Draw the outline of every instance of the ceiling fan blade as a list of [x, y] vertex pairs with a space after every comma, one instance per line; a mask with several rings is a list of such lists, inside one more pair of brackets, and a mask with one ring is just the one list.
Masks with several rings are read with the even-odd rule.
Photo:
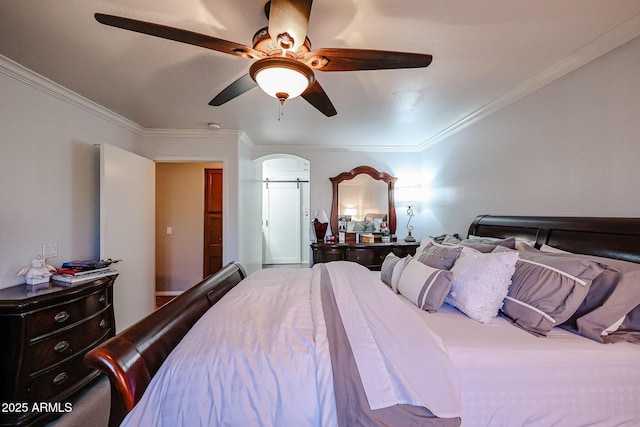
[[407, 68], [417, 68], [426, 67], [432, 62], [432, 55], [426, 54], [398, 52], [392, 51], [358, 49], [336, 48], [324, 48], [310, 52], [305, 55], [305, 61], [309, 66], [315, 70], [324, 71], [348, 71]]
[[[269, 12], [269, 22], [268, 31], [271, 38], [279, 46], [286, 50], [297, 51], [300, 46], [304, 43], [306, 37], [310, 13], [312, 4], [312, 0], [271, 0]], [[285, 36], [281, 35], [288, 35], [290, 39]]]
[[243, 57], [248, 59], [261, 58], [263, 53], [247, 46], [241, 44], [186, 30], [167, 26], [118, 16], [96, 13], [94, 18], [100, 23], [111, 26], [158, 37], [179, 42], [193, 45], [229, 54]]
[[317, 80], [314, 81], [314, 82], [301, 96], [314, 107], [328, 117], [334, 116], [338, 113], [328, 97], [326, 93]]
[[214, 106], [219, 106], [235, 98], [252, 89], [258, 85], [248, 74], [246, 74], [235, 81], [228, 86], [224, 89], [214, 98], [208, 104]]

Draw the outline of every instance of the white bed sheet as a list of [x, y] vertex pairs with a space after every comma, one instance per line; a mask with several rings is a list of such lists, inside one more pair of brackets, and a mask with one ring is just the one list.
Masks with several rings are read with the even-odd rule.
[[411, 310], [419, 313], [425, 324], [441, 338], [460, 380], [462, 427], [487, 426], [538, 426], [542, 427], [555, 426], [640, 426], [640, 346], [629, 343], [602, 344], [555, 327], [547, 338], [537, 337], [509, 323], [504, 318], [496, 317], [488, 324], [481, 324], [472, 320], [456, 309], [446, 304], [436, 313], [428, 313], [420, 310], [403, 297], [399, 296]]
[[354, 356], [370, 406], [373, 410], [399, 404], [406, 404], [428, 408], [435, 415], [442, 418], [456, 418], [460, 416], [460, 393], [457, 379], [450, 360], [439, 337], [427, 328], [421, 327], [419, 315], [406, 308], [379, 279], [373, 278], [365, 268], [355, 263], [341, 261], [327, 264], [337, 304]]

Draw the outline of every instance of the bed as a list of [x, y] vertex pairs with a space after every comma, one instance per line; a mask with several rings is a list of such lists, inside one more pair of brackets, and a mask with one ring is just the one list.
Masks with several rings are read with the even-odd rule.
[[[466, 240], [450, 243], [426, 241], [416, 254], [438, 255], [437, 263], [455, 248], [459, 256], [448, 270], [441, 268], [421, 286], [412, 288], [412, 278], [429, 271], [415, 260], [390, 258], [382, 272], [371, 272], [352, 262], [335, 262], [304, 269], [261, 270], [247, 277], [240, 265], [234, 262], [85, 356], [86, 363], [108, 375], [112, 392], [110, 425], [214, 425], [425, 425], [430, 426], [537, 425], [637, 425], [640, 421], [640, 346], [638, 342], [640, 313], [640, 218], [523, 217], [482, 215], [472, 220]], [[475, 319], [465, 313], [462, 279], [480, 258], [513, 262], [508, 293], [498, 315]], [[563, 287], [569, 279], [573, 287], [565, 295], [567, 303], [577, 307], [571, 313], [548, 310], [536, 300], [547, 298], [544, 288], [524, 296], [523, 278], [551, 258], [544, 274], [556, 274], [568, 262], [574, 267], [579, 257], [581, 272], [562, 275]], [[446, 275], [452, 283], [445, 293], [433, 294]], [[497, 248], [506, 240], [516, 241], [521, 250]], [[531, 313], [541, 315], [532, 324]], [[605, 323], [602, 331], [594, 319]]]

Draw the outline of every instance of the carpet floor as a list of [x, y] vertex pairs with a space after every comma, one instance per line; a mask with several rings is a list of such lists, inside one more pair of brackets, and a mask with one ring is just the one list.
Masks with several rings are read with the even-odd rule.
[[107, 427], [110, 408], [110, 388], [108, 379], [105, 376], [101, 375], [73, 399], [70, 400], [73, 406], [71, 411], [62, 415], [62, 416], [46, 425], [48, 427]]

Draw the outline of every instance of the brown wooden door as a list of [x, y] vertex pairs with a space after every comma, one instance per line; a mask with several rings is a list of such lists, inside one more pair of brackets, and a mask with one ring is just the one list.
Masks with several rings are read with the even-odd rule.
[[218, 271], [222, 268], [222, 258], [223, 236], [222, 220], [223, 206], [222, 202], [223, 186], [223, 178], [222, 169], [205, 169], [205, 208], [204, 217], [205, 221], [204, 226], [204, 278]]

